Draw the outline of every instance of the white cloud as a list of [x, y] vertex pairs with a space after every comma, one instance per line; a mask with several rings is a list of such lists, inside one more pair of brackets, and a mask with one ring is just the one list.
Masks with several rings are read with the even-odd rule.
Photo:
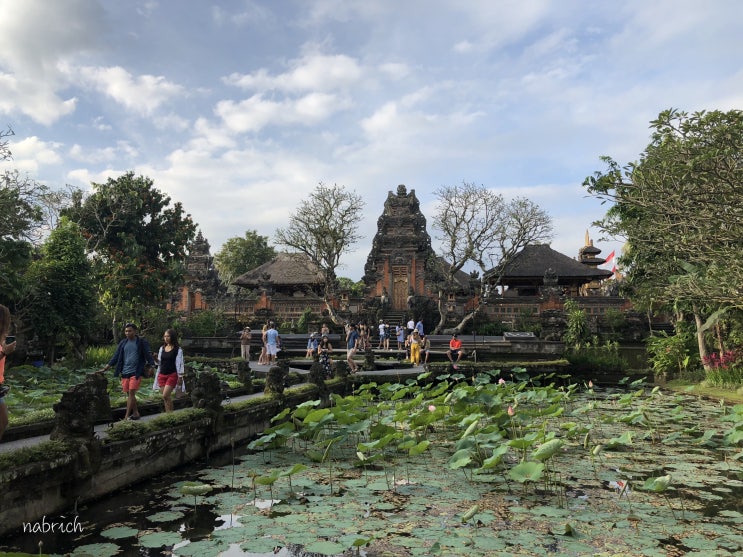
[[362, 71], [355, 59], [345, 55], [328, 55], [312, 54], [297, 60], [293, 61], [291, 71], [273, 76], [265, 69], [261, 69], [254, 73], [245, 75], [234, 73], [225, 78], [225, 83], [249, 90], [260, 91], [276, 90], [291, 93], [307, 91], [329, 91], [346, 88], [358, 82], [362, 75]]
[[92, 0], [70, 0], [63, 2], [47, 2], [43, 0], [0, 0], [0, 96], [0, 112], [11, 115], [17, 110], [40, 124], [50, 125], [75, 111], [76, 105], [74, 96], [63, 94], [71, 83], [62, 67], [70, 60], [94, 51], [105, 29], [104, 14], [99, 2]]
[[226, 127], [235, 133], [257, 132], [269, 125], [283, 126], [297, 124], [309, 126], [326, 119], [337, 111], [347, 108], [351, 104], [346, 99], [342, 99], [330, 94], [312, 93], [294, 100], [287, 99], [280, 102], [266, 100], [258, 94], [239, 102], [224, 100], [217, 104], [215, 111]]
[[134, 76], [122, 67], [116, 66], [114, 67], [83, 67], [76, 69], [70, 68], [70, 72], [78, 74], [94, 88], [104, 93], [132, 112], [143, 115], [149, 115], [172, 98], [183, 94], [183, 87], [168, 81], [164, 76], [142, 75]]

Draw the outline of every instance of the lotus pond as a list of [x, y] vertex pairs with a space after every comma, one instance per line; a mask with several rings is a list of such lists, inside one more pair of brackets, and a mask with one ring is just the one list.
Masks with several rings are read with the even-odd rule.
[[686, 395], [671, 394], [636, 382], [612, 389], [565, 383], [565, 377], [549, 376], [531, 380], [515, 372], [507, 382], [496, 370], [473, 377], [447, 376], [430, 383], [425, 375], [404, 384], [365, 385], [350, 397], [333, 397], [331, 406], [322, 408], [318, 400], [278, 414], [271, 429], [221, 462], [178, 472], [167, 478], [78, 510], [83, 533], [45, 538], [39, 534], [25, 534], [0, 545], [0, 549], [35, 552], [42, 550], [80, 555], [198, 555], [299, 557], [312, 555], [419, 556], [604, 555], [611, 556], [739, 555], [743, 550], [743, 405], [731, 406]]

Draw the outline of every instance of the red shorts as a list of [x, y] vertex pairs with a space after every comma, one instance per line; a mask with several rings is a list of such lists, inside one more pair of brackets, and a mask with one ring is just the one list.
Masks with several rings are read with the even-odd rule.
[[135, 376], [128, 377], [121, 377], [121, 384], [123, 391], [125, 394], [131, 391], [135, 391], [139, 390], [141, 381], [141, 376], [139, 379]]
[[178, 379], [178, 373], [172, 373], [166, 375], [158, 374], [158, 386], [161, 387], [170, 386], [174, 388], [176, 387]]

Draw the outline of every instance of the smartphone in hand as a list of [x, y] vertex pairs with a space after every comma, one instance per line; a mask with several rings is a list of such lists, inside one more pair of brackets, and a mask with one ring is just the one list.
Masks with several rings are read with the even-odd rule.
[[6, 345], [7, 344], [11, 344], [16, 341], [16, 337], [14, 336], [7, 336], [5, 340]]

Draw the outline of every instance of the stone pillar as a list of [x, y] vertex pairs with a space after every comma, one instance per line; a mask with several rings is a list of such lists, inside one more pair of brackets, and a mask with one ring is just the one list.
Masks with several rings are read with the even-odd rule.
[[266, 377], [265, 384], [264, 393], [268, 395], [282, 395], [285, 387], [285, 383], [286, 379], [284, 370], [279, 366], [272, 366], [269, 370]]
[[198, 374], [194, 386], [189, 390], [193, 406], [194, 408], [204, 408], [210, 412], [217, 415], [221, 415], [223, 411], [222, 404], [222, 393], [220, 380], [214, 372], [208, 371], [203, 371]]
[[235, 364], [236, 370], [236, 374], [238, 378], [243, 385], [247, 387], [252, 387], [252, 371], [250, 366], [249, 361], [241, 360]]
[[69, 388], [62, 396], [59, 402], [53, 405], [55, 413], [55, 426], [49, 438], [55, 440], [75, 440], [85, 442], [94, 438], [94, 425], [98, 422], [110, 421], [111, 417], [110, 399], [107, 390], [107, 378], [101, 373], [88, 373], [82, 383]]
[[374, 351], [370, 349], [365, 351], [364, 357], [364, 361], [361, 368], [365, 371], [371, 371], [376, 370], [375, 357]]

